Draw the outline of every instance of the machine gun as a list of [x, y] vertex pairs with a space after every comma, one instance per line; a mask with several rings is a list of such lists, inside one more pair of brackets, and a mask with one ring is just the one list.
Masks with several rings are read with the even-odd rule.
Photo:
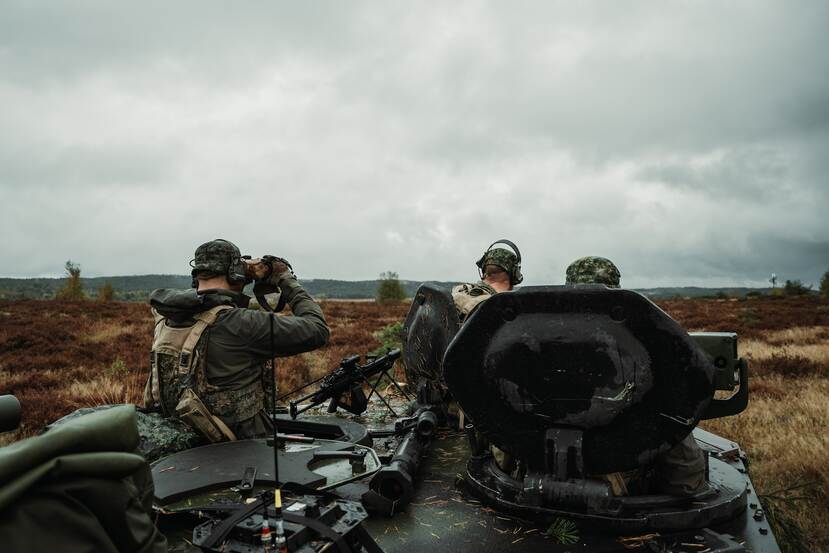
[[[306, 384], [278, 398], [283, 399], [319, 382], [319, 389], [289, 403], [289, 411], [292, 418], [296, 418], [300, 414], [329, 400], [328, 413], [335, 413], [338, 407], [356, 415], [362, 414], [367, 409], [368, 401], [375, 393], [394, 416], [398, 415], [377, 389], [379, 384], [384, 376], [389, 376], [392, 383], [404, 396], [409, 397], [389, 374], [401, 353], [399, 349], [395, 349], [360, 366], [360, 355], [355, 355], [342, 359], [338, 368], [321, 378]], [[363, 389], [364, 384], [369, 385], [371, 389], [367, 397]], [[372, 383], [369, 379], [375, 376], [378, 378]], [[304, 401], [309, 404], [300, 406]]]

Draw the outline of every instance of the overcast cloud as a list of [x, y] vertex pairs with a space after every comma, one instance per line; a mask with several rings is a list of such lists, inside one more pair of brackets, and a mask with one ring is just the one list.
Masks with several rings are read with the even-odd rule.
[[827, 2], [351, 2], [140, 2], [3, 2], [0, 15], [0, 274], [10, 276], [59, 275], [66, 258], [81, 262], [85, 276], [185, 272], [195, 246], [214, 237], [228, 237], [246, 253], [283, 255], [293, 262], [300, 277], [367, 279], [391, 268], [407, 279], [468, 280], [475, 276], [474, 261], [491, 241], [506, 236], [521, 246], [527, 284], [561, 283], [566, 265], [588, 253], [610, 257], [621, 267], [624, 285], [764, 285], [770, 273], [814, 284], [829, 266], [829, 38]]

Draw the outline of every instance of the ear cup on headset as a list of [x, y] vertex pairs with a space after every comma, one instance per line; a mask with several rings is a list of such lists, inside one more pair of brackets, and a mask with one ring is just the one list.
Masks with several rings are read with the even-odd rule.
[[237, 257], [230, 260], [227, 277], [228, 280], [231, 284], [242, 283], [246, 282], [247, 278], [246, 273], [246, 264], [243, 258]]
[[192, 279], [191, 286], [198, 287], [197, 275], [201, 272], [208, 272], [214, 274], [223, 274], [230, 284], [247, 283], [245, 261], [236, 245], [224, 239], [216, 239], [201, 245], [197, 248], [193, 259], [190, 263], [192, 269], [191, 273]]
[[523, 276], [520, 269], [520, 260], [514, 268], [511, 275], [511, 281], [513, 285], [520, 284], [523, 280]]

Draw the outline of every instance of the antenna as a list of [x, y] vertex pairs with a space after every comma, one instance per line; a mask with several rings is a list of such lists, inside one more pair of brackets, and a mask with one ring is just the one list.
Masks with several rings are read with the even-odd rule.
[[274, 336], [274, 320], [275, 314], [272, 310], [270, 313], [270, 350], [271, 380], [270, 384], [271, 388], [271, 411], [270, 416], [272, 424], [272, 446], [274, 465], [274, 499], [275, 521], [275, 542], [277, 551], [282, 552], [287, 552], [282, 510], [281, 484], [279, 480], [278, 451], [278, 435], [276, 421], [276, 396], [277, 392], [276, 379], [276, 370]]

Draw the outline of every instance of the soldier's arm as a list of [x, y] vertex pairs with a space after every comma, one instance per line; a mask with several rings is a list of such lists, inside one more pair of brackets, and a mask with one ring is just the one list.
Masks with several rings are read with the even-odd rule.
[[[287, 304], [292, 308], [293, 316], [274, 316], [273, 333], [273, 342], [275, 354], [282, 356], [291, 355], [312, 350], [325, 345], [329, 336], [329, 329], [320, 307], [289, 272], [271, 277], [271, 282], [281, 288]], [[255, 355], [267, 359], [270, 355], [270, 314], [263, 311], [245, 309], [234, 311], [234, 318], [238, 320], [238, 334], [246, 338], [248, 350]]]

